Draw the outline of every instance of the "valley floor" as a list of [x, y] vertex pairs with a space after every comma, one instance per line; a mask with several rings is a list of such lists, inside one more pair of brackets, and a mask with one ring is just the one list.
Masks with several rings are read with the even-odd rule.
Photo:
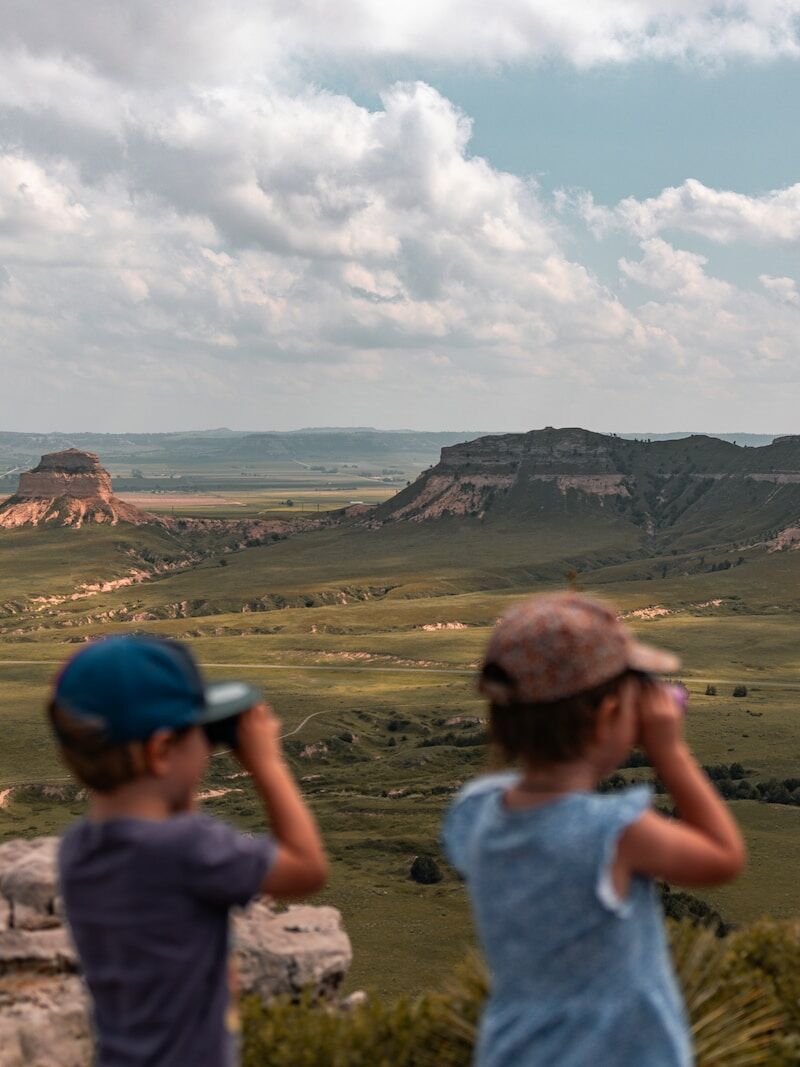
[[[57, 666], [83, 642], [100, 634], [140, 628], [188, 640], [212, 678], [241, 677], [262, 687], [283, 720], [287, 752], [321, 823], [333, 858], [331, 883], [322, 898], [341, 908], [356, 951], [352, 982], [389, 993], [434, 985], [472, 940], [463, 886], [439, 854], [438, 829], [443, 808], [461, 783], [487, 766], [481, 719], [485, 711], [474, 688], [474, 672], [494, 620], [514, 599], [533, 591], [573, 584], [611, 598], [639, 634], [682, 654], [691, 700], [687, 728], [690, 740], [704, 764], [742, 763], [750, 785], [795, 776], [800, 765], [800, 552], [746, 553], [743, 564], [722, 571], [696, 570], [676, 556], [649, 557], [609, 520], [587, 530], [543, 526], [533, 532], [443, 522], [434, 526], [322, 530], [232, 553], [221, 543], [189, 546], [147, 530], [31, 530], [0, 535], [0, 837], [60, 830], [82, 810], [82, 800], [59, 765], [42, 716], [46, 692]], [[736, 884], [706, 896], [732, 922], [768, 913], [780, 918], [800, 913], [799, 805], [732, 800], [751, 847], [750, 868]], [[229, 756], [213, 759], [203, 802], [207, 809], [252, 830], [262, 825], [256, 799]], [[410, 862], [420, 853], [431, 853], [442, 868], [442, 882], [424, 887], [409, 880]], [[143, 580], [102, 591], [137, 567], [147, 572]], [[70, 599], [87, 586], [100, 586], [89, 595]], [[746, 697], [733, 697], [734, 686], [746, 686]], [[157, 570], [169, 559], [181, 566]]]

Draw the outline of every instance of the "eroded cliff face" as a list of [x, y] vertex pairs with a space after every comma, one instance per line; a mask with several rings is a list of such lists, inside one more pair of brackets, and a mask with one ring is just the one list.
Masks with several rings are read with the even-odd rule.
[[96, 454], [75, 449], [43, 455], [36, 469], [21, 474], [17, 492], [0, 506], [0, 527], [9, 528], [50, 524], [77, 527], [87, 524], [117, 524], [121, 522], [139, 525], [158, 520], [117, 498], [113, 494], [110, 475], [102, 466]]
[[619, 473], [616, 452], [623, 443], [619, 439], [578, 428], [547, 429], [520, 434], [511, 434], [486, 437], [442, 449], [439, 467], [445, 470], [491, 470], [497, 472], [515, 473], [524, 467], [529, 473], [563, 475], [603, 475]]
[[17, 494], [21, 499], [46, 499], [68, 495], [78, 499], [110, 501], [113, 496], [110, 475], [101, 465], [98, 454], [73, 449], [43, 455], [37, 467], [21, 474]]
[[785, 438], [760, 448], [746, 448], [703, 435], [668, 441], [629, 440], [576, 428], [547, 428], [526, 433], [489, 436], [443, 448], [439, 462], [391, 500], [362, 517], [371, 527], [398, 521], [421, 523], [449, 516], [491, 519], [536, 526], [544, 521], [576, 523], [595, 515], [619, 520], [647, 538], [681, 532], [695, 544], [734, 541], [741, 545], [762, 543], [784, 531], [794, 545], [793, 530], [800, 528], [800, 437]]
[[557, 500], [573, 493], [592, 498], [602, 507], [606, 498], [630, 497], [625, 475], [619, 468], [614, 449], [617, 439], [578, 429], [569, 429], [494, 436], [443, 448], [440, 461], [405, 491], [376, 511], [376, 518], [392, 521], [406, 519], [417, 523], [447, 516], [484, 515], [515, 490], [518, 508], [522, 502], [521, 497]]

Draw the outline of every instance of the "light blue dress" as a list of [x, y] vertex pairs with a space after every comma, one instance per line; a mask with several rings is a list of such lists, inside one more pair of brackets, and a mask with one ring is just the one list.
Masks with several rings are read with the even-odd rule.
[[693, 1063], [688, 1026], [669, 958], [661, 907], [650, 879], [634, 877], [627, 898], [619, 900], [611, 883], [610, 866], [620, 834], [650, 807], [650, 792], [645, 786], [607, 795], [577, 792], [530, 809], [508, 810], [502, 795], [518, 778], [513, 773], [479, 778], [462, 789], [446, 815], [442, 836], [448, 858], [466, 879], [478, 931], [491, 976], [491, 993], [481, 1022], [475, 1067], [688, 1067]]

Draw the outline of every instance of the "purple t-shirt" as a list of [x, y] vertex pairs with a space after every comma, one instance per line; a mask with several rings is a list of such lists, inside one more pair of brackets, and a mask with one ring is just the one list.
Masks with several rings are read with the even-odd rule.
[[257, 895], [275, 857], [276, 845], [269, 836], [248, 837], [205, 815], [186, 814], [159, 821], [123, 818], [102, 822], [80, 821], [65, 833], [59, 851], [59, 870], [65, 909], [94, 1004], [98, 1067], [229, 1067], [232, 1045], [224, 1023], [228, 1002], [228, 912], [233, 905], [244, 905]]

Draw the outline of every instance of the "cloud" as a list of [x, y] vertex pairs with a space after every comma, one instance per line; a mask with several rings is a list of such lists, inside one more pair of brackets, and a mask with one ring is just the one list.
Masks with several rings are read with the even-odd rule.
[[560, 57], [578, 66], [627, 63], [645, 58], [715, 62], [741, 58], [758, 61], [799, 56], [798, 0], [612, 0], [600, 4], [582, 0], [556, 6], [546, 0], [497, 0], [490, 6], [475, 0], [414, 0], [392, 5], [379, 0], [344, 0], [334, 5], [305, 0], [231, 0], [225, 5], [206, 0], [139, 0], [134, 6], [122, 0], [59, 0], [43, 18], [40, 10], [23, 0], [6, 0], [0, 11], [0, 40], [38, 56], [73, 56], [78, 67], [88, 67], [104, 78], [131, 83], [226, 83], [242, 76], [272, 74], [289, 63], [310, 64], [321, 57], [364, 60], [401, 57], [459, 63], [473, 60], [490, 63]]
[[[585, 193], [573, 197], [571, 201], [597, 235], [602, 236], [614, 229], [624, 230], [638, 238], [650, 238], [668, 229], [697, 234], [721, 244], [728, 244], [738, 241], [759, 245], [796, 243], [800, 240], [800, 183], [759, 196], [750, 196], [728, 190], [715, 190], [694, 179], [688, 179], [681, 186], [665, 188], [658, 196], [642, 200], [627, 197], [611, 209], [595, 204], [591, 194]], [[570, 199], [562, 196], [562, 205]]]
[[642, 285], [687, 301], [719, 302], [728, 298], [733, 293], [733, 287], [723, 281], [708, 276], [705, 270], [707, 258], [698, 254], [676, 249], [660, 238], [651, 238], [640, 243], [644, 257], [638, 261], [631, 261], [625, 258], [619, 259], [619, 268], [625, 276]]
[[800, 305], [800, 297], [795, 280], [788, 277], [775, 277], [764, 274], [761, 274], [758, 279], [766, 290], [779, 300], [791, 304]]
[[[739, 379], [781, 384], [793, 375], [791, 354], [800, 314], [788, 279], [769, 278], [752, 294], [711, 276], [705, 258], [662, 240], [660, 229], [701, 226], [727, 236], [751, 210], [750, 231], [790, 232], [791, 189], [755, 200], [691, 185], [694, 197], [667, 196], [602, 209], [585, 196], [581, 208], [596, 232], [615, 226], [637, 237], [640, 252], [619, 258], [622, 282], [605, 283], [576, 256], [566, 223], [535, 185], [470, 154], [471, 119], [424, 81], [388, 87], [375, 110], [304, 82], [303, 70], [321, 39], [330, 55], [426, 55], [454, 61], [562, 54], [575, 62], [625, 61], [646, 51], [699, 56], [699, 21], [718, 20], [703, 53], [734, 54], [792, 50], [785, 5], [711, 6], [631, 3], [557, 9], [534, 3], [463, 4], [379, 5], [350, 0], [333, 8], [279, 3], [95, 3], [61, 0], [48, 20], [35, 19], [30, 5], [10, 2], [0, 11], [0, 292], [4, 364], [3, 415], [40, 425], [84, 424], [116, 429], [148, 422], [175, 426], [177, 410], [195, 424], [273, 425], [385, 421], [391, 412], [414, 410], [417, 424], [529, 425], [548, 420], [553, 401], [575, 410], [574, 421], [592, 422], [598, 395], [614, 387], [623, 417], [643, 383], [682, 398], [686, 374], [694, 374], [698, 402]], [[606, 396], [600, 413], [610, 418], [615, 400]]]
[[[117, 133], [126, 148], [116, 169], [102, 176], [84, 174], [78, 140], [68, 146], [73, 159], [31, 159], [19, 148], [0, 157], [0, 258], [12, 280], [0, 293], [9, 346], [28, 353], [46, 377], [65, 364], [85, 390], [132, 383], [146, 394], [169, 388], [182, 364], [194, 383], [218, 381], [220, 396], [230, 389], [232, 366], [291, 390], [316, 387], [330, 374], [390, 385], [418, 375], [421, 390], [457, 371], [476, 384], [490, 371], [499, 376], [587, 377], [582, 352], [593, 352], [598, 370], [638, 325], [584, 266], [566, 256], [558, 227], [534, 185], [467, 154], [470, 121], [432, 88], [419, 82], [388, 89], [378, 111], [369, 111], [343, 96], [313, 91], [255, 96], [247, 89], [185, 100], [177, 110], [157, 105], [124, 118]], [[152, 374], [153, 360], [171, 368], [171, 374]]]

